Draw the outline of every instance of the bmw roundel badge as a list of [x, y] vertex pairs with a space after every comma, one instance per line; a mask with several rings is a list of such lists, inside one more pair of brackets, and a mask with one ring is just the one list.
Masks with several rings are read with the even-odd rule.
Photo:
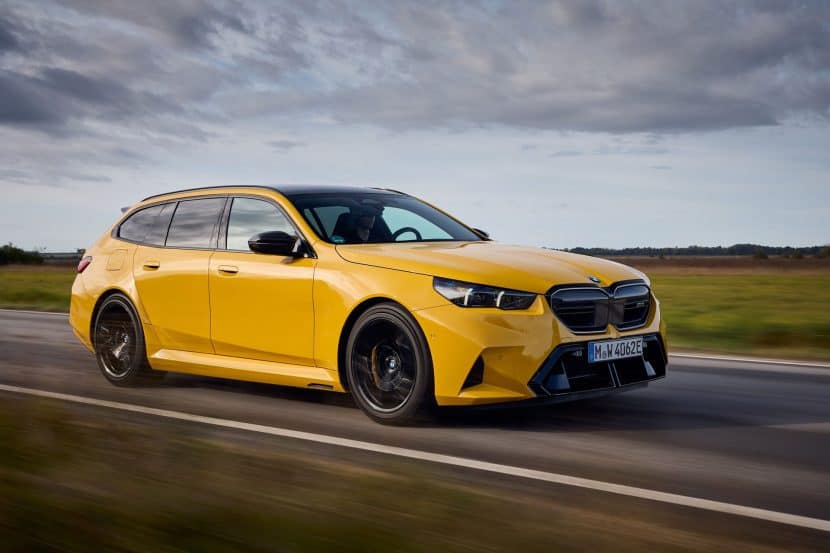
[[591, 282], [599, 284], [602, 281], [597, 277], [592, 275], [587, 277]]

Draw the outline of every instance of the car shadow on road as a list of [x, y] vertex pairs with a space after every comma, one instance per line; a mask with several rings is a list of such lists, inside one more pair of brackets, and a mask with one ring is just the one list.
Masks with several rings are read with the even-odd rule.
[[184, 389], [191, 388], [209, 389], [220, 391], [226, 391], [284, 400], [345, 407], [352, 408], [357, 408], [349, 395], [321, 390], [307, 389], [252, 382], [173, 373], [168, 373], [164, 379], [150, 385], [154, 386], [173, 387]]
[[[798, 409], [798, 403], [783, 399], [781, 405], [769, 404], [769, 398], [746, 395], [738, 397], [725, 393], [701, 394], [691, 397], [688, 393], [660, 390], [658, 382], [653, 389], [644, 389], [592, 399], [543, 406], [518, 404], [495, 407], [458, 407], [437, 409], [416, 424], [417, 428], [451, 428], [488, 429], [546, 432], [670, 431], [748, 426], [824, 423], [830, 420], [827, 410]], [[170, 374], [157, 385], [170, 387], [208, 389], [279, 400], [359, 411], [350, 395], [330, 392], [197, 376]]]

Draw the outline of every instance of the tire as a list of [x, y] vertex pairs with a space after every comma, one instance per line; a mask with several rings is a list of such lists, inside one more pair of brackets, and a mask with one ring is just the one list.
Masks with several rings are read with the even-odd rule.
[[134, 386], [163, 378], [164, 372], [152, 370], [147, 360], [145, 343], [142, 326], [138, 315], [128, 298], [122, 294], [116, 293], [106, 298], [97, 310], [93, 330], [93, 341], [96, 359], [100, 370], [108, 381], [117, 386]]
[[409, 424], [428, 413], [433, 405], [433, 372], [431, 356], [424, 335], [414, 318], [402, 307], [393, 303], [383, 303], [371, 307], [359, 316], [351, 331], [347, 342], [345, 359], [346, 373], [351, 394], [358, 405], [369, 417], [379, 423], [399, 425]]

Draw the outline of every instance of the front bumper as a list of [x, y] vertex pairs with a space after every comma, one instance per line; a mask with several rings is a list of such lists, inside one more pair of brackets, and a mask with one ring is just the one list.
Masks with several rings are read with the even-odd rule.
[[529, 382], [529, 386], [540, 399], [547, 399], [552, 402], [575, 399], [642, 386], [651, 381], [666, 377], [667, 357], [665, 348], [659, 333], [643, 336], [643, 356], [589, 364], [587, 360], [587, 343], [565, 345], [556, 347]]
[[[451, 305], [415, 311], [414, 315], [426, 336], [433, 362], [434, 382], [436, 402], [442, 406], [486, 405], [520, 402], [561, 402], [640, 387], [665, 375], [666, 365], [665, 330], [660, 317], [659, 301], [653, 300], [647, 323], [638, 329], [622, 332], [610, 327], [606, 332], [587, 335], [574, 334], [557, 319], [541, 295], [530, 309], [521, 311], [503, 311], [496, 309], [467, 309]], [[650, 369], [641, 361], [639, 368], [631, 361], [580, 366], [579, 358], [586, 359], [587, 342], [640, 335], [646, 338], [646, 356], [655, 356], [649, 363]]]

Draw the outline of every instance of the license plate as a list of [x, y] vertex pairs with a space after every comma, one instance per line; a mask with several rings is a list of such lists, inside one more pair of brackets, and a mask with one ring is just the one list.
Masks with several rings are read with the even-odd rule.
[[642, 356], [643, 350], [643, 340], [641, 336], [636, 337], [588, 343], [588, 362], [590, 363], [610, 361], [619, 359]]

